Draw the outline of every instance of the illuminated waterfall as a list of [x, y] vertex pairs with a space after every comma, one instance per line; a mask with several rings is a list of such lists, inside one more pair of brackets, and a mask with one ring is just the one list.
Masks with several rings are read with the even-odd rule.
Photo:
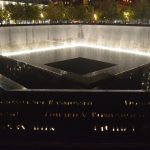
[[116, 51], [135, 54], [147, 56], [150, 56], [150, 27], [134, 26], [122, 26], [100, 25], [44, 25], [42, 26], [33, 26], [1, 27], [0, 30], [0, 54], [4, 56], [22, 55], [36, 52], [54, 50], [64, 48], [77, 47], [87, 47], [96, 48], [106, 50]]

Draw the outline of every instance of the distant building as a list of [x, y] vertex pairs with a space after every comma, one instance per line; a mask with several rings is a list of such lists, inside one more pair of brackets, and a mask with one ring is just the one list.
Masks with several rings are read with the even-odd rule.
[[4, 6], [11, 3], [12, 4], [20, 3], [23, 4], [28, 3], [33, 4], [31, 3], [38, 4], [43, 4], [41, 5], [46, 4], [46, 5], [50, 2], [52, 2], [57, 5], [58, 4], [62, 4], [66, 6], [73, 5], [89, 5], [92, 0], [0, 0], [0, 8], [4, 8]]
[[122, 4], [124, 5], [125, 4], [126, 5], [131, 4], [135, 1], [133, 0], [116, 0], [118, 1]]
[[61, 3], [65, 5], [65, 6], [68, 5], [88, 5], [91, 0], [53, 0], [51, 1], [55, 3], [53, 4], [60, 4]]
[[57, 4], [70, 5], [73, 3], [72, 1], [68, 0], [52, 0], [53, 3], [57, 5]]
[[38, 1], [27, 0], [29, 1], [21, 0], [6, 0], [8, 1], [4, 0], [0, 0], [0, 9], [4, 9], [5, 7], [5, 5], [12, 4], [14, 5], [18, 3], [24, 5], [22, 4], [29, 3], [31, 6], [33, 3], [33, 1], [35, 5], [36, 3], [39, 7], [43, 7], [44, 6], [41, 2], [37, 0]]
[[[14, 5], [18, 2], [12, 1], [6, 1], [0, 0], [0, 9], [4, 9], [5, 5], [12, 4]], [[23, 2], [19, 2], [19, 3], [24, 4]]]
[[89, 5], [89, 2], [91, 1], [87, 0], [83, 0], [83, 5]]
[[134, 1], [132, 0], [122, 0], [123, 2], [128, 3], [132, 3]]

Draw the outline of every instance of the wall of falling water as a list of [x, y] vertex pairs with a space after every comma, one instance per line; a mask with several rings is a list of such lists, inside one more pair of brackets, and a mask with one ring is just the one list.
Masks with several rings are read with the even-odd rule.
[[86, 43], [97, 46], [113, 49], [121, 49], [126, 50], [139, 51], [149, 53], [150, 51], [150, 27], [138, 26], [124, 26], [106, 25], [99, 25], [93, 26], [89, 25], [85, 25], [83, 29], [82, 27], [82, 31], [84, 34], [84, 43]]
[[79, 26], [69, 25], [70, 26], [60, 25], [54, 25], [48, 26], [50, 25], [45, 25], [41, 26], [16, 26], [4, 27], [0, 27], [0, 54], [4, 54], [9, 52], [30, 51], [37, 49], [45, 49], [51, 47], [53, 47], [66, 44], [72, 44], [79, 39], [78, 36], [78, 31]]
[[149, 53], [150, 51], [150, 27], [134, 26], [128, 26], [94, 25], [45, 25], [41, 26], [36, 25], [38, 26], [16, 26], [4, 27], [0, 27], [0, 54], [4, 54], [9, 52], [30, 51], [37, 49], [43, 49], [63, 45], [75, 44], [92, 45], [109, 48], [118, 49], [130, 50], [146, 52]]

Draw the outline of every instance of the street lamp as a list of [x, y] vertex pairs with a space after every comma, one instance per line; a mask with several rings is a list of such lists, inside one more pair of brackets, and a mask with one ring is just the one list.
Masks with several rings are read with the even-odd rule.
[[44, 17], [43, 13], [40, 14], [41, 19], [45, 18]]
[[44, 16], [42, 12], [40, 15], [42, 22], [43, 23]]
[[98, 19], [96, 12], [94, 15], [94, 20], [97, 21], [97, 17]]
[[130, 19], [130, 13], [128, 11], [124, 11], [126, 12], [123, 12], [124, 18], [125, 18], [128, 23]]

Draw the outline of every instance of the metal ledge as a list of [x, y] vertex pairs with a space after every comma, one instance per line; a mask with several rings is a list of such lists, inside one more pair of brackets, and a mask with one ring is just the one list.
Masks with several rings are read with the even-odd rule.
[[12, 90], [26, 90], [26, 88], [18, 83], [6, 77], [1, 74], [0, 75], [0, 88], [2, 88], [2, 89], [7, 91]]

